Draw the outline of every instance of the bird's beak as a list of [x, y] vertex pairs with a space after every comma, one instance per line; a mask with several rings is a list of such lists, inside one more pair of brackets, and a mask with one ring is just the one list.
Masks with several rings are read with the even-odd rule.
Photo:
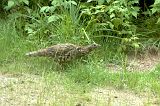
[[95, 43], [97, 47], [102, 47], [100, 46], [102, 45]]
[[101, 45], [99, 44], [96, 45], [99, 47], [101, 47]]

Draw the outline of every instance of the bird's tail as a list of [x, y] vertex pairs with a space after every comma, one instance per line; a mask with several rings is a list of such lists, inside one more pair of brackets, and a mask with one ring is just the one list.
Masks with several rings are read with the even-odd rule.
[[46, 51], [44, 50], [37, 50], [39, 51], [35, 51], [24, 54], [27, 56], [45, 56], [46, 55]]
[[24, 55], [29, 56], [37, 56], [38, 52], [36, 51], [34, 51], [32, 52], [27, 53]]

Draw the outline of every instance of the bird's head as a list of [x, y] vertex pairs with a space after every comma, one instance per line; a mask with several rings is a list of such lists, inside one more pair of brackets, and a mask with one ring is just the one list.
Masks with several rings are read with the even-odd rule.
[[94, 50], [96, 48], [100, 47], [101, 45], [94, 43], [89, 45], [88, 45], [85, 47], [89, 50]]
[[80, 50], [82, 54], [85, 53], [83, 54], [88, 53], [101, 46], [101, 45], [94, 43], [89, 45], [88, 45], [81, 48], [80, 49]]

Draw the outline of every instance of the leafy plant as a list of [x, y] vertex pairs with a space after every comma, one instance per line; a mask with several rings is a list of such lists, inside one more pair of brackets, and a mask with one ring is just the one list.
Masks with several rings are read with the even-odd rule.
[[29, 24], [26, 24], [25, 29], [29, 36], [29, 38], [35, 38], [35, 36], [39, 35], [39, 37], [37, 38], [43, 39], [47, 39], [50, 43], [53, 42], [53, 37], [55, 42], [58, 40], [58, 41], [62, 41], [66, 42], [66, 40], [71, 41], [72, 41], [75, 39], [79, 39], [79, 37], [77, 36], [77, 38], [75, 37], [74, 36], [79, 35], [80, 32], [79, 32], [77, 28], [78, 28], [78, 14], [77, 3], [73, 1], [59, 0], [53, 0], [50, 6], [42, 6], [39, 11], [38, 13], [39, 17], [40, 18], [36, 19], [38, 21], [32, 20], [33, 21]]
[[29, 5], [29, 0], [8, 0], [8, 2], [7, 6], [4, 7], [4, 9], [9, 10], [12, 8], [16, 7], [17, 6], [21, 7], [19, 6], [24, 5]]
[[61, 16], [64, 10], [66, 10], [71, 9], [69, 8], [73, 5], [75, 5], [76, 7], [77, 3], [73, 1], [59, 0], [54, 0], [51, 2], [51, 6], [45, 6], [41, 7], [40, 11], [40, 15], [41, 13], [44, 14], [45, 18], [46, 16], [48, 21], [47, 22], [49, 23], [59, 21], [57, 20], [64, 18]]
[[[68, 41], [73, 42], [76, 40], [79, 42], [84, 43], [89, 42], [93, 39], [100, 43], [104, 43], [103, 41], [118, 45], [120, 48], [120, 50], [124, 50], [128, 48], [139, 48], [141, 44], [139, 41], [146, 35], [142, 32], [139, 29], [145, 24], [144, 20], [142, 24], [138, 21], [147, 15], [141, 16], [139, 11], [141, 7], [138, 7], [139, 0], [74, 0], [46, 0], [48, 1], [42, 0], [8, 0], [8, 3], [6, 3], [5, 9], [10, 12], [9, 17], [15, 21], [15, 25], [17, 32], [21, 32], [23, 36], [25, 35], [28, 41], [33, 40], [33, 41], [37, 40], [41, 42], [60, 42], [58, 41], [66, 42]], [[150, 14], [150, 18], [154, 14], [159, 14], [159, 2], [160, 1], [156, 0], [153, 6], [152, 10], [152, 14]], [[147, 28], [151, 28], [153, 26], [146, 24]], [[160, 21], [159, 18], [156, 23], [158, 25]], [[157, 33], [158, 29], [157, 27], [155, 31]], [[152, 35], [153, 37], [153, 32]]]
[[[160, 1], [159, 0], [155, 0], [155, 4], [154, 2], [153, 7], [151, 10], [152, 10], [152, 14], [159, 13], [160, 13]], [[157, 23], [158, 25], [160, 22], [160, 18], [158, 18]]]
[[[101, 37], [110, 38], [127, 39], [127, 41], [132, 41], [129, 43], [131, 43], [130, 45], [134, 47], [138, 47], [139, 43], [135, 44], [133, 37], [135, 37], [135, 35], [137, 39], [136, 31], [136, 27], [132, 22], [132, 18], [137, 18], [138, 12], [140, 8], [138, 7], [133, 6], [133, 4], [138, 3], [138, 0], [127, 1], [123, 0], [109, 1], [105, 2], [104, 0], [101, 0], [101, 3], [98, 2], [98, 5], [94, 6], [83, 6], [82, 8], [81, 17], [82, 15], [82, 20], [85, 19], [86, 19], [86, 25], [85, 30], [92, 30], [91, 35], [95, 35]], [[88, 0], [88, 2], [92, 1], [93, 0]]]

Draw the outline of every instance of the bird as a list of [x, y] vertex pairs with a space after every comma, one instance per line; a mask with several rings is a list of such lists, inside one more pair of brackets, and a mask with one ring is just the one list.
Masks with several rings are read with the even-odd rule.
[[89, 54], [90, 52], [99, 47], [100, 47], [100, 45], [95, 43], [84, 46], [81, 46], [69, 43], [66, 43], [62, 44], [58, 44], [42, 49], [35, 51], [31, 51], [33, 52], [26, 53], [26, 56], [36, 56], [45, 57], [49, 57], [53, 58], [56, 62], [63, 63], [70, 61], [73, 61], [71, 60], [76, 59], [84, 56]]

